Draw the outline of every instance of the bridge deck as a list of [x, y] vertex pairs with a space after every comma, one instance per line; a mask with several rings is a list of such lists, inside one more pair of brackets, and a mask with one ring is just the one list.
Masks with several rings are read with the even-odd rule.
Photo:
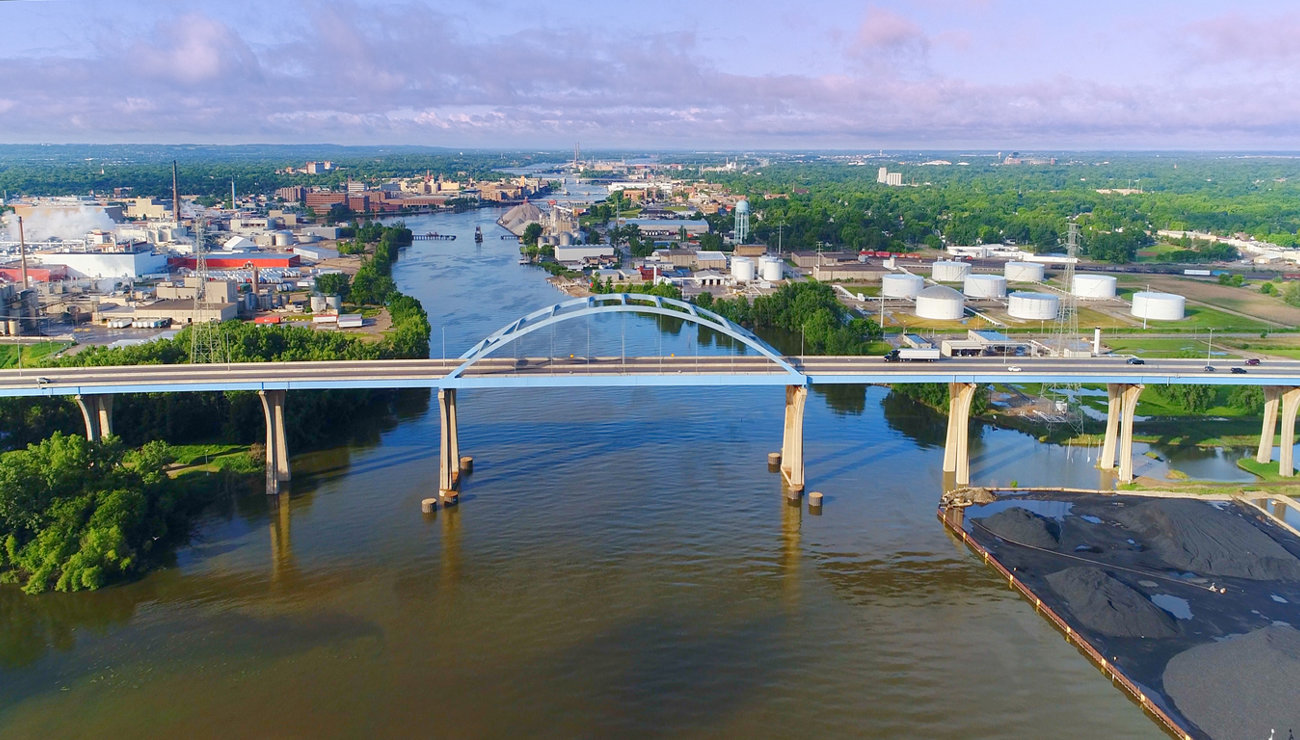
[[[447, 377], [462, 361], [453, 359], [283, 363], [240, 363], [225, 365], [167, 365], [48, 368], [0, 371], [0, 397], [111, 393], [217, 391], [226, 390], [380, 388], [456, 388], [792, 385], [792, 376], [766, 357], [750, 356], [544, 358], [484, 358], [459, 377]], [[877, 357], [839, 357], [811, 356], [785, 358], [802, 375], [795, 378], [812, 385], [934, 382], [1111, 383], [1300, 386], [1300, 361], [1270, 360], [1244, 374], [1230, 373], [1228, 363], [1219, 363], [1216, 372], [1204, 372], [1204, 360], [1152, 360], [1143, 365], [1128, 365], [1118, 358], [1072, 359], [951, 359], [928, 363], [886, 363]]]

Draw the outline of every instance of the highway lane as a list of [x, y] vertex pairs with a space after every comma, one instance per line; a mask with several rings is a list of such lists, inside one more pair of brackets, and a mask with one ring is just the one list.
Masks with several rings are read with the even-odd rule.
[[[353, 388], [650, 385], [776, 385], [804, 382], [763, 356], [720, 356], [508, 358], [485, 358], [459, 378], [447, 377], [462, 361], [455, 359], [271, 363], [237, 363], [226, 365], [158, 365], [0, 370], [0, 396], [173, 391]], [[886, 362], [878, 357], [807, 356], [785, 358], [814, 384], [949, 382], [1207, 383], [1211, 384], [1300, 385], [1300, 360], [1268, 360], [1240, 375], [1229, 372], [1241, 362], [1215, 364], [1216, 372], [1204, 372], [1205, 361], [1197, 359], [1162, 359], [1131, 366], [1122, 358], [951, 358], [933, 362]]]

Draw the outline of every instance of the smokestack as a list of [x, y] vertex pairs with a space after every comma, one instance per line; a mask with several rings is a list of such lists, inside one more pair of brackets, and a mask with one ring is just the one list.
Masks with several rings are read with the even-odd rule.
[[178, 188], [177, 165], [176, 160], [173, 160], [173, 214], [176, 225], [179, 226], [181, 221], [180, 210], [180, 202], [178, 192]]
[[20, 240], [20, 253], [21, 275], [22, 285], [24, 290], [29, 289], [29, 283], [25, 250], [25, 241], [22, 215], [17, 217]]
[[1100, 356], [1101, 352], [1101, 327], [1094, 328], [1093, 351], [1093, 356]]
[[235, 181], [232, 177], [231, 188], [231, 211], [235, 210], [236, 206], [236, 200]]

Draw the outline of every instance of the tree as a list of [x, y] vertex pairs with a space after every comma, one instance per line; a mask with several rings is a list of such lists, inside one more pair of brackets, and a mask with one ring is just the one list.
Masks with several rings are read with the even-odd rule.
[[1300, 307], [1300, 281], [1292, 281], [1287, 283], [1282, 292], [1282, 299], [1289, 305]]
[[540, 223], [529, 223], [525, 228], [522, 237], [522, 241], [525, 245], [532, 246], [536, 246], [539, 239], [543, 233], [543, 228]]
[[1260, 285], [1259, 292], [1265, 295], [1275, 295], [1277, 291], [1275, 284], [1271, 282], [1266, 282]]
[[329, 273], [318, 275], [315, 279], [315, 290], [322, 295], [337, 295], [346, 301], [350, 290], [350, 278], [346, 273]]

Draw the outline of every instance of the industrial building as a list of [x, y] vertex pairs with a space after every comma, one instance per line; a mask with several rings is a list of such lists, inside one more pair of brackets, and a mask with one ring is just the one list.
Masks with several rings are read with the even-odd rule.
[[647, 237], [678, 237], [684, 228], [687, 237], [702, 235], [709, 232], [709, 226], [707, 221], [701, 220], [655, 219], [626, 219], [623, 224], [638, 227], [640, 234]]
[[96, 249], [89, 248], [79, 243], [62, 250], [44, 250], [29, 252], [29, 258], [32, 262], [48, 267], [65, 266], [70, 276], [78, 278], [137, 278], [147, 275], [167, 272], [167, 255], [155, 251], [149, 244], [137, 242], [132, 244], [114, 245]]
[[581, 262], [585, 259], [597, 259], [614, 258], [616, 254], [615, 248], [608, 244], [584, 244], [580, 245], [563, 245], [554, 247], [554, 259], [559, 262]]
[[941, 352], [944, 356], [953, 357], [984, 356], [1018, 356], [1028, 354], [1033, 350], [1030, 342], [1012, 339], [1003, 333], [989, 330], [968, 330], [966, 340], [942, 340], [941, 345]]

